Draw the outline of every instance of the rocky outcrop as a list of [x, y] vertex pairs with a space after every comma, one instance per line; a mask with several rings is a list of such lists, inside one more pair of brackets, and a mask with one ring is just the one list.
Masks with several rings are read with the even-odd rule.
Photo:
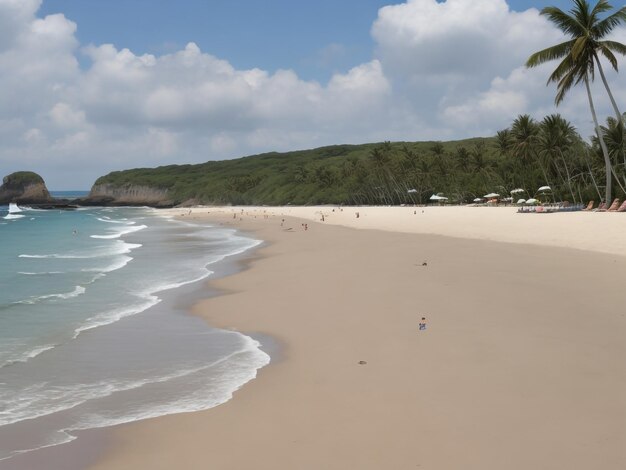
[[13, 173], [3, 178], [2, 186], [0, 186], [0, 204], [8, 204], [12, 202], [24, 204], [51, 204], [55, 202], [48, 190], [42, 177], [35, 173], [22, 171]]
[[166, 189], [138, 185], [126, 184], [120, 186], [107, 183], [102, 184], [95, 184], [92, 188], [88, 197], [74, 202], [83, 205], [107, 205], [130, 206], [144, 205], [154, 207], [171, 207], [176, 204], [168, 196], [168, 190]]

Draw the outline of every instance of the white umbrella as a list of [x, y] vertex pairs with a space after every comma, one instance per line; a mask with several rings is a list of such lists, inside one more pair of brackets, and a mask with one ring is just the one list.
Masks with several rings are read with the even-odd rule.
[[430, 200], [437, 201], [441, 201], [448, 200], [448, 198], [443, 196], [440, 196], [436, 194], [433, 194], [430, 198]]
[[410, 189], [409, 188], [408, 193], [417, 193], [417, 190], [415, 189]]
[[472, 201], [475, 202], [481, 202], [484, 200], [481, 198], [476, 198]]
[[485, 194], [484, 198], [496, 198], [500, 197], [500, 195], [496, 193], [490, 193], [486, 195]]
[[548, 185], [544, 186], [543, 186], [538, 189], [539, 192], [544, 191], [551, 191], [551, 190], [550, 186], [546, 186]]
[[526, 200], [526, 204], [535, 204], [539, 201], [537, 199], [533, 198]]
[[526, 202], [526, 200], [524, 199], [518, 199], [517, 204], [522, 204]]
[[518, 188], [513, 190], [509, 193], [513, 194], [517, 194], [525, 192], [525, 190], [521, 188]]
[[505, 198], [503, 198], [502, 201], [508, 202], [513, 200], [513, 198], [509, 197]]

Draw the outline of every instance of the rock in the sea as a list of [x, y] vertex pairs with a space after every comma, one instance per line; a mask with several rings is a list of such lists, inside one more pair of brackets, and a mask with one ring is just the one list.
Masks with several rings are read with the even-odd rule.
[[8, 204], [12, 202], [26, 204], [48, 204], [54, 201], [46, 187], [45, 183], [41, 176], [33, 172], [22, 171], [16, 172], [4, 177], [2, 186], [0, 186], [0, 204]]

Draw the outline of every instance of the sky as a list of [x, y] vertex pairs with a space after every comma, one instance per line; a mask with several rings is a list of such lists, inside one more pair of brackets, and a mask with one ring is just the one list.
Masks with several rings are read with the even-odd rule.
[[[584, 90], [574, 90], [557, 110], [553, 103], [555, 90], [545, 82], [555, 63], [529, 70], [522, 65], [531, 53], [562, 41], [563, 37], [538, 11], [548, 5], [569, 9], [572, 1], [490, 0], [318, 0], [314, 2], [291, 0], [0, 0], [0, 177], [19, 170], [34, 170], [43, 176], [51, 190], [88, 189], [99, 175], [122, 169], [223, 159], [269, 151], [284, 151], [342, 143], [358, 143], [391, 140], [444, 140], [493, 135], [524, 112], [538, 119], [557, 111], [576, 125], [583, 136], [591, 135], [592, 125]], [[612, 72], [607, 74], [619, 104], [626, 101], [626, 80]], [[600, 83], [593, 84], [600, 117], [610, 115], [609, 104]], [[613, 37], [626, 43], [626, 31], [620, 27]]]

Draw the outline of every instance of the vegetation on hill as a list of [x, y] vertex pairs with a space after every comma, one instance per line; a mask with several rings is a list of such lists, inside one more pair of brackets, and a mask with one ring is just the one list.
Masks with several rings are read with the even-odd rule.
[[[95, 184], [110, 184], [117, 187], [132, 186], [146, 186], [168, 190], [168, 197], [176, 203], [194, 202], [198, 203], [267, 205], [358, 204], [402, 204], [427, 203], [432, 194], [443, 193], [451, 202], [466, 203], [491, 192], [508, 195], [512, 189], [523, 188], [527, 192], [522, 197], [531, 197], [541, 185], [551, 185], [555, 199], [579, 202], [588, 199], [598, 199], [602, 181], [603, 161], [597, 147], [586, 144], [567, 121], [556, 115], [538, 122], [527, 116], [518, 116], [509, 129], [499, 132], [496, 138], [478, 138], [449, 142], [388, 142], [358, 145], [339, 145], [282, 153], [269, 153], [232, 160], [216, 161], [193, 165], [172, 165], [151, 169], [145, 168], [114, 172], [98, 179]], [[623, 142], [617, 142], [614, 153], [616, 161], [623, 157]]]
[[37, 184], [44, 184], [44, 181], [42, 177], [36, 173], [28, 171], [19, 171], [6, 176], [3, 179], [3, 185], [7, 188], [20, 188], [28, 185]]

